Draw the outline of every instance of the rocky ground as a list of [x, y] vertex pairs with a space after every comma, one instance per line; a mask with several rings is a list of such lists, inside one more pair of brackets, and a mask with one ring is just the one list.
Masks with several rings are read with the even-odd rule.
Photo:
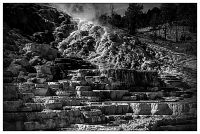
[[73, 18], [64, 12], [50, 6], [39, 4], [4, 4], [3, 35], [3, 66], [4, 72], [3, 76], [4, 88], [4, 130], [92, 130], [98, 131], [109, 130], [121, 131], [126, 130], [196, 130], [196, 115], [197, 69], [196, 56], [183, 53], [179, 53], [169, 49], [130, 35], [123, 31], [115, 28], [87, 21], [79, 20], [73, 20]]

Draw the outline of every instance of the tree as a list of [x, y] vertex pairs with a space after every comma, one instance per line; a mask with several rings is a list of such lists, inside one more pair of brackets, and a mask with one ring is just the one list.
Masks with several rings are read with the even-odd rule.
[[97, 19], [99, 19], [99, 23], [103, 25], [106, 25], [108, 22], [108, 18], [109, 18], [106, 12], [105, 14], [101, 14], [99, 18]]
[[126, 13], [125, 11], [125, 15], [127, 22], [127, 27], [130, 31], [131, 32], [129, 33], [134, 35], [136, 31], [136, 29], [138, 26], [140, 20], [138, 18], [140, 14], [142, 14], [143, 5], [138, 4], [134, 3], [131, 3], [127, 9]]
[[185, 21], [190, 28], [192, 32], [196, 32], [197, 26], [197, 4], [195, 3], [182, 3], [178, 5], [177, 14], [176, 12], [177, 18], [177, 20], [180, 21]]
[[154, 13], [151, 19], [150, 24], [152, 26], [153, 32], [153, 37], [152, 38], [154, 43], [155, 43], [157, 35], [156, 32], [156, 28], [159, 23], [159, 19], [157, 14], [155, 13]]
[[114, 12], [111, 18], [110, 23], [111, 24], [114, 26], [119, 27], [121, 26], [121, 15], [118, 14]]
[[173, 3], [163, 3], [165, 4], [161, 4], [161, 12], [160, 14], [162, 23], [164, 23], [164, 34], [166, 40], [167, 28], [167, 24], [171, 23], [172, 21], [176, 20], [176, 14], [177, 6]]

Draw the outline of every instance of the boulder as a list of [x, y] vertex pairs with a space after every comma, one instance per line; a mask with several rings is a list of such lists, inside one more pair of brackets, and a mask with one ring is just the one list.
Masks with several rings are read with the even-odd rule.
[[35, 68], [37, 72], [37, 73], [41, 73], [51, 75], [52, 74], [51, 70], [51, 66], [45, 65], [41, 65], [43, 66], [35, 66]]
[[26, 67], [30, 65], [28, 59], [27, 58], [23, 58], [21, 59], [15, 59], [13, 62], [16, 64], [18, 64], [22, 66], [22, 67]]
[[21, 65], [15, 64], [10, 64], [10, 65], [7, 69], [7, 71], [9, 71], [13, 73], [14, 74], [18, 75], [20, 71], [23, 71], [23, 67]]
[[30, 61], [29, 59], [29, 63], [31, 66], [42, 65], [42, 59], [37, 56], [34, 56]]
[[51, 48], [51, 45], [45, 44], [28, 43], [27, 43], [23, 49], [26, 53], [31, 52], [31, 53], [35, 52], [39, 54], [39, 56], [43, 57], [47, 57], [49, 53], [50, 54], [53, 55], [54, 60], [56, 57], [57, 59], [57, 55], [58, 51], [55, 49]]

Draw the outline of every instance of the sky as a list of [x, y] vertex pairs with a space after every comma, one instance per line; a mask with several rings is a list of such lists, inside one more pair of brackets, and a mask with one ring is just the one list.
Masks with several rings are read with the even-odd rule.
[[[124, 16], [127, 9], [129, 5], [129, 3], [62, 3], [55, 4], [54, 3], [50, 5], [52, 5], [59, 9], [64, 11], [68, 13], [68, 14], [72, 14], [77, 17], [80, 18], [80, 17], [87, 18], [89, 20], [96, 17], [97, 14], [95, 13], [102, 14], [107, 13], [109, 15], [111, 11], [110, 6], [111, 8], [111, 4], [112, 4], [116, 13], [122, 15], [120, 16]], [[143, 12], [147, 12], [150, 8], [151, 9], [155, 7], [160, 7], [161, 3], [138, 3], [143, 5]], [[78, 8], [78, 7], [82, 6], [84, 9], [83, 11]], [[77, 10], [77, 14], [74, 13], [74, 8], [76, 12]]]

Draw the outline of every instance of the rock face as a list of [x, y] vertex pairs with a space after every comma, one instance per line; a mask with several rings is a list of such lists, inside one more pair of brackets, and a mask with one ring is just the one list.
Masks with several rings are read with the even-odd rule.
[[[52, 60], [58, 57], [57, 56], [58, 51], [55, 49], [53, 49], [51, 45], [45, 44], [44, 44], [29, 43], [22, 49], [27, 53], [25, 54], [32, 55], [34, 54], [32, 53], [37, 53], [38, 55], [36, 56], [45, 57], [50, 60]], [[52, 55], [52, 59], [51, 59], [47, 56]]]
[[158, 103], [156, 104], [152, 104], [151, 106], [152, 108], [151, 113], [154, 115], [172, 115], [173, 111], [170, 109], [168, 104], [166, 103]]
[[134, 103], [130, 104], [130, 106], [134, 114], [139, 115], [150, 115], [151, 113], [151, 106], [149, 104], [143, 103]]

